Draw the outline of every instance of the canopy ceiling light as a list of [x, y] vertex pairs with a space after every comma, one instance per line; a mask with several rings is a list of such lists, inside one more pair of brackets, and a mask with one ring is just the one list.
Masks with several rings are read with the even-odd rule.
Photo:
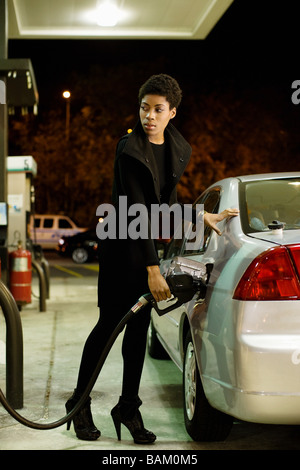
[[118, 8], [115, 4], [108, 1], [106, 1], [100, 5], [99, 6], [96, 13], [97, 23], [100, 26], [108, 27], [112, 27], [116, 25], [119, 19], [119, 17], [120, 13]]

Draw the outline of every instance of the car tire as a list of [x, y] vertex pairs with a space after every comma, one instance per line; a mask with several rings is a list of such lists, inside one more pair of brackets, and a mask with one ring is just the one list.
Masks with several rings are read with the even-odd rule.
[[188, 433], [194, 441], [220, 441], [226, 439], [232, 429], [233, 418], [230, 416], [217, 410], [210, 405], [205, 395], [200, 376], [194, 351], [194, 346], [190, 330], [186, 337], [184, 345], [183, 389], [184, 409], [184, 417], [186, 429]]
[[155, 359], [169, 359], [169, 356], [166, 351], [163, 347], [158, 338], [157, 335], [153, 322], [152, 318], [151, 318], [149, 327], [148, 332], [147, 340], [148, 352], [150, 356], [151, 357]]
[[74, 249], [72, 253], [72, 259], [75, 263], [80, 264], [81, 264], [85, 263], [88, 259], [88, 254], [87, 250], [81, 247], [77, 247], [79, 248]]

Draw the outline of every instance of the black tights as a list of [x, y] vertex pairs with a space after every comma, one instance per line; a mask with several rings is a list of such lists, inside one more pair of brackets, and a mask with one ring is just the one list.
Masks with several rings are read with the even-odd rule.
[[[149, 324], [151, 307], [147, 304], [144, 308], [131, 318], [126, 327], [122, 344], [123, 370], [122, 397], [129, 399], [135, 397], [138, 393], [143, 366], [145, 356], [147, 332]], [[131, 304], [128, 300], [116, 306], [111, 298], [111, 305], [105, 308], [101, 308], [100, 317], [98, 322], [87, 339], [84, 348], [79, 373], [77, 385], [77, 392], [83, 393], [100, 358], [102, 352], [110, 336], [119, 322], [134, 304], [137, 298], [131, 297], [134, 299]]]

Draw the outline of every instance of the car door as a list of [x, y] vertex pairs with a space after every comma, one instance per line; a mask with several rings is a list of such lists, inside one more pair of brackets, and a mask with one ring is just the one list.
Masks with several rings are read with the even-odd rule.
[[[153, 313], [152, 317], [155, 330], [157, 331], [165, 347], [174, 361], [179, 367], [181, 363], [180, 334], [180, 328], [183, 318], [186, 313], [184, 305], [159, 317], [157, 314]], [[181, 240], [174, 238], [171, 241], [165, 258], [161, 263], [161, 273], [166, 276], [169, 271], [172, 263], [176, 257], [180, 256], [181, 259], [185, 257], [191, 259], [196, 262], [209, 262], [209, 260], [205, 260], [205, 252], [209, 243], [212, 231], [209, 227], [205, 227], [204, 232], [203, 244], [196, 250], [187, 249], [187, 239], [186, 237]], [[220, 187], [214, 187], [200, 196], [194, 205], [203, 203], [205, 211], [213, 213], [217, 213], [219, 208], [220, 196], [221, 191]]]

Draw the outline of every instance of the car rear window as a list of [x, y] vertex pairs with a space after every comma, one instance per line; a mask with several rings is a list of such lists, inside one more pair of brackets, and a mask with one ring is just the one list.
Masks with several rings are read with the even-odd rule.
[[292, 178], [290, 179], [279, 179], [256, 181], [246, 182], [241, 185], [240, 197], [241, 201], [241, 218], [244, 233], [270, 231], [267, 225], [276, 220], [283, 223], [285, 230], [300, 229], [300, 179]]

